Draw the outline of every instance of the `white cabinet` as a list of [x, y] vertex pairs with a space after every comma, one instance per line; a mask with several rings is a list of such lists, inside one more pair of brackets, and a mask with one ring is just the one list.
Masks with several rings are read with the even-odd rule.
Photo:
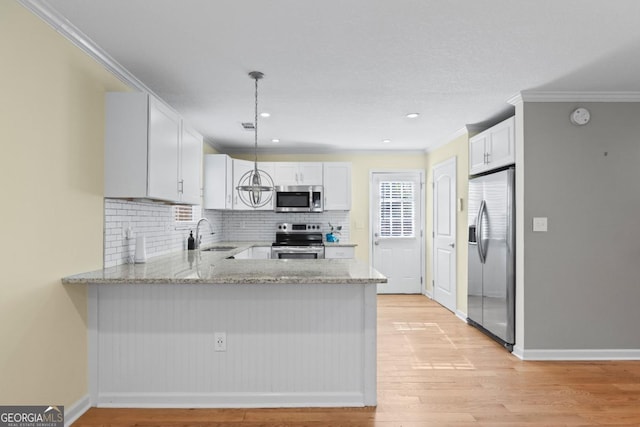
[[488, 129], [469, 139], [469, 173], [472, 175], [509, 165], [515, 163], [515, 118], [512, 117]]
[[222, 154], [204, 155], [204, 201], [203, 205], [204, 209], [233, 209], [234, 186], [233, 179], [233, 159], [227, 155]]
[[271, 257], [271, 246], [255, 246], [251, 248], [251, 259], [270, 259]]
[[273, 164], [275, 168], [273, 177], [274, 179], [274, 185], [278, 186], [287, 185], [323, 185], [323, 164], [320, 162], [277, 162]]
[[355, 257], [355, 247], [351, 246], [330, 246], [328, 244], [325, 248], [325, 259], [351, 259]]
[[[105, 197], [153, 199], [186, 204], [200, 204], [201, 153], [202, 136], [187, 128], [183, 133], [182, 121], [179, 115], [156, 99], [144, 93], [130, 92], [115, 92], [106, 94], [105, 145]], [[180, 152], [183, 147], [185, 151], [183, 156]], [[182, 147], [183, 137], [185, 143]]]
[[180, 146], [180, 171], [179, 190], [180, 202], [186, 204], [201, 205], [202, 173], [203, 137], [193, 129], [188, 127], [183, 121], [182, 128]]
[[256, 247], [251, 247], [233, 256], [236, 259], [270, 259], [271, 255], [271, 247], [254, 246]]
[[[241, 201], [236, 188], [240, 184], [240, 180], [244, 174], [253, 169], [254, 169], [254, 162], [245, 160], [236, 159], [232, 159], [233, 163], [233, 210], [273, 210], [273, 198], [269, 203], [262, 207], [255, 209], [246, 205]], [[258, 168], [269, 174], [273, 179], [273, 163], [267, 162], [258, 162]], [[263, 197], [268, 197], [268, 193], [263, 193]]]
[[351, 210], [351, 163], [347, 162], [325, 162], [323, 165], [323, 172], [324, 210]]

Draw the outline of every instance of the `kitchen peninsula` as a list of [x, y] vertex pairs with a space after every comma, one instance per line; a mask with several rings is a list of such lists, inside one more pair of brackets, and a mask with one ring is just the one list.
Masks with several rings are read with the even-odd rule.
[[151, 259], [146, 264], [127, 264], [64, 278], [63, 283], [89, 286], [89, 373], [91, 405], [105, 407], [227, 407], [371, 406], [376, 404], [376, 286], [387, 279], [364, 262], [349, 259], [300, 260], [228, 259], [254, 245], [244, 242], [223, 245], [234, 248], [215, 251], [184, 251]]

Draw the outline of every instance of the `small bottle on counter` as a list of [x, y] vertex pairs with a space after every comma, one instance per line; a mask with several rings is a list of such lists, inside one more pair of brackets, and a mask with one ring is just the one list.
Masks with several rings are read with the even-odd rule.
[[194, 250], [195, 248], [195, 238], [194, 238], [192, 230], [190, 230], [190, 234], [188, 238], [188, 250]]

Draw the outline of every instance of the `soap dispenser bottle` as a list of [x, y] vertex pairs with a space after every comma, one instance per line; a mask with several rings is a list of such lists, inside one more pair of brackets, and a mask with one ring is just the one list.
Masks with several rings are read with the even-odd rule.
[[192, 230], [190, 230], [190, 234], [188, 240], [188, 250], [194, 250], [195, 248], [195, 238], [194, 238]]

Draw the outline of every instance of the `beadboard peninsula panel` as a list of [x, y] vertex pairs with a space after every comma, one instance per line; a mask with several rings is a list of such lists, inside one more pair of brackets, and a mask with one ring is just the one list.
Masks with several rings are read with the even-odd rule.
[[[92, 371], [97, 387], [93, 388], [93, 404], [99, 406], [177, 406], [190, 407], [295, 406], [361, 406], [375, 404], [375, 285], [327, 285], [279, 284], [257, 285], [138, 285], [92, 286], [90, 309], [97, 311], [90, 328], [96, 348]], [[215, 352], [214, 332], [226, 332], [227, 348], [226, 352]]]

